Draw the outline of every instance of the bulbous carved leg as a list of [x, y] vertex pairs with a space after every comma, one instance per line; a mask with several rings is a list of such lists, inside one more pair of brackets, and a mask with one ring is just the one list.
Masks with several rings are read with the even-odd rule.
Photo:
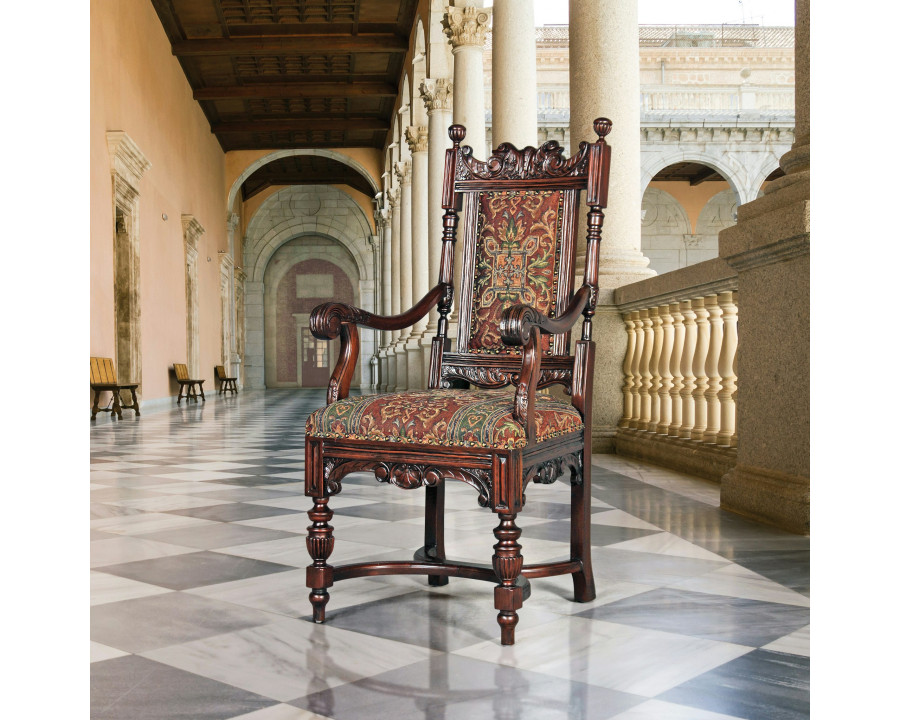
[[333, 584], [333, 567], [327, 564], [327, 560], [333, 550], [334, 543], [333, 528], [329, 523], [333, 516], [333, 512], [327, 505], [328, 497], [314, 498], [314, 507], [307, 512], [312, 523], [308, 528], [307, 549], [314, 562], [307, 567], [307, 585], [311, 590], [309, 598], [313, 608], [313, 621], [322, 624], [325, 620], [325, 607], [329, 599], [327, 588]]
[[521, 572], [523, 561], [521, 547], [517, 542], [522, 530], [515, 525], [516, 514], [499, 513], [500, 522], [493, 532], [498, 541], [494, 546], [494, 554], [492, 558], [492, 565], [500, 583], [495, 589], [495, 608], [499, 611], [497, 620], [501, 628], [501, 645], [514, 645], [514, 631], [518, 620], [517, 609], [523, 605], [523, 588], [516, 585], [516, 581]]

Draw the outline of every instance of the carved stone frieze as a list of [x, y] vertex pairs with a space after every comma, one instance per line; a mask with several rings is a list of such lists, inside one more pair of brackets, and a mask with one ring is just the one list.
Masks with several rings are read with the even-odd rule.
[[557, 141], [551, 140], [536, 148], [530, 146], [520, 150], [507, 143], [502, 143], [484, 163], [472, 157], [472, 148], [464, 145], [458, 155], [457, 166], [457, 180], [481, 179], [483, 180], [576, 177], [587, 175], [588, 144], [584, 142], [580, 143], [578, 153], [569, 159], [564, 158], [563, 149]]

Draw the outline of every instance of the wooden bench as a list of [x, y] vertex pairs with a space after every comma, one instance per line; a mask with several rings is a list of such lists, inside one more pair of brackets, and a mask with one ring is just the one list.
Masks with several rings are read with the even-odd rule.
[[184, 397], [190, 400], [198, 401], [197, 390], [199, 387], [199, 396], [205, 401], [205, 396], [203, 390], [203, 383], [206, 381], [202, 379], [194, 379], [190, 377], [186, 364], [175, 363], [174, 368], [176, 376], [176, 380], [179, 384], [179, 392], [177, 404], [180, 404], [182, 397], [182, 392], [185, 391]]
[[[140, 416], [140, 412], [136, 392], [139, 383], [122, 383], [118, 382], [112, 358], [90, 357], [90, 386], [94, 393], [92, 409], [91, 420], [95, 419], [98, 412], [111, 412], [121, 420], [123, 409], [133, 409], [136, 416]], [[108, 390], [112, 395], [112, 408], [99, 408], [99, 402], [100, 393]], [[123, 404], [120, 394], [122, 390], [127, 390], [131, 393], [132, 404]]]
[[216, 377], [219, 381], [219, 394], [223, 394], [230, 391], [236, 394], [237, 392], [236, 383], [237, 377], [227, 377], [224, 365], [217, 365], [215, 368]]

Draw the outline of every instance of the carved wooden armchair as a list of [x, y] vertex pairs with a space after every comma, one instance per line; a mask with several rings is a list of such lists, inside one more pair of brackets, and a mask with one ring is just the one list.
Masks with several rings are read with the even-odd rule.
[[[599, 242], [607, 196], [610, 150], [605, 140], [612, 123], [604, 117], [593, 122], [599, 140], [581, 144], [576, 156], [566, 159], [556, 141], [521, 150], [503, 143], [485, 163], [473, 158], [470, 146], [459, 147], [466, 129], [451, 125], [444, 175], [442, 257], [438, 284], [409, 311], [389, 318], [336, 302], [319, 305], [310, 317], [311, 332], [320, 339], [341, 338], [341, 353], [327, 391], [327, 405], [311, 414], [306, 425], [305, 493], [313, 499], [306, 545], [313, 561], [306, 571], [314, 622], [324, 622], [329, 587], [341, 579], [388, 574], [426, 574], [431, 585], [444, 585], [450, 575], [496, 582], [494, 596], [503, 645], [513, 645], [518, 610], [530, 593], [529, 578], [572, 574], [576, 602], [595, 598], [590, 549], [590, 471], [592, 378], [595, 352], [591, 332], [596, 300]], [[426, 487], [424, 545], [409, 562], [364, 562], [335, 567], [327, 563], [334, 545], [329, 498], [341, 491], [341, 480], [347, 473], [370, 469], [378, 480], [404, 488]], [[359, 350], [357, 325], [398, 331], [424, 317], [436, 304], [440, 316], [432, 346], [428, 390], [347, 397]], [[516, 517], [523, 507], [527, 482], [552, 483], [568, 468], [571, 473], [571, 554], [567, 560], [524, 566]], [[491, 566], [449, 561], [444, 552], [444, 481], [457, 479], [475, 488], [479, 503], [499, 515]], [[465, 206], [457, 352], [451, 352], [446, 330], [453, 300], [453, 265], [459, 210]], [[580, 191], [584, 191], [588, 212], [583, 284], [574, 293], [576, 220]], [[572, 402], [563, 402], [535, 391], [553, 384], [562, 385]], [[581, 336], [570, 355], [570, 331], [581, 317]], [[476, 389], [453, 388], [465, 382]], [[500, 389], [513, 384], [514, 393]]]

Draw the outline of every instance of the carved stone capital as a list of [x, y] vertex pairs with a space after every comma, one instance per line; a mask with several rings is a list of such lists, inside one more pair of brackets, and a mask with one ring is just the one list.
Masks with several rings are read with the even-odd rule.
[[399, 161], [394, 163], [394, 173], [400, 185], [408, 184], [411, 179], [411, 164], [406, 161]]
[[447, 7], [442, 23], [444, 34], [448, 37], [453, 49], [463, 46], [472, 46], [483, 47], [489, 27], [491, 9], [468, 7]]
[[405, 138], [409, 146], [411, 153], [424, 152], [428, 150], [428, 134], [426, 126], [411, 126], [406, 128], [405, 133]]
[[452, 110], [453, 88], [453, 83], [448, 79], [444, 78], [424, 79], [419, 87], [428, 115], [438, 110]]
[[401, 197], [400, 188], [393, 188], [387, 191], [387, 195], [390, 207], [389, 211], [392, 215], [394, 209], [398, 207], [400, 203]]
[[229, 233], [233, 233], [237, 228], [239, 224], [240, 218], [238, 214], [230, 212], [228, 212], [226, 216], [226, 227]]

